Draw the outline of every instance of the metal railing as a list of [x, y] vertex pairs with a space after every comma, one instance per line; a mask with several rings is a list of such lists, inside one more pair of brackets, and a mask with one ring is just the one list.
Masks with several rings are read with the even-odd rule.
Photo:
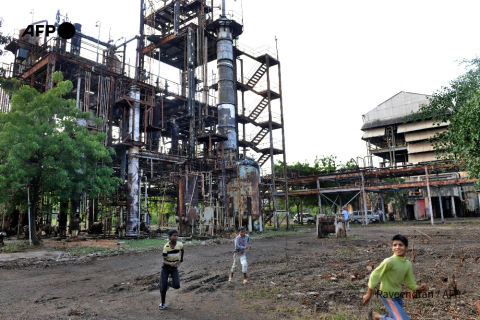
[[267, 54], [272, 57], [276, 59], [277, 55], [276, 50], [271, 47], [267, 45], [262, 46], [255, 49], [245, 45], [242, 43], [238, 41], [235, 42], [235, 47], [240, 51], [244, 52], [247, 54], [256, 58], [264, 55]]

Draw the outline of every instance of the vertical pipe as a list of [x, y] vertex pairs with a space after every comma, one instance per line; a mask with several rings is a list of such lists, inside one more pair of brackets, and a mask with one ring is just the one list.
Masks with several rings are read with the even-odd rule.
[[383, 215], [382, 219], [383, 217], [383, 222], [387, 221], [386, 220], [386, 216], [384, 202], [383, 193], [380, 193], [381, 201], [382, 213]]
[[171, 126], [172, 134], [171, 149], [171, 153], [176, 155], [179, 154], [178, 149], [179, 132], [179, 128], [178, 124], [174, 122], [174, 119]]
[[226, 178], [225, 163], [225, 159], [221, 158], [222, 164], [222, 190], [223, 196], [224, 212], [225, 218], [227, 215], [227, 209], [228, 209], [227, 205], [227, 201], [226, 182]]
[[189, 143], [188, 158], [195, 158], [195, 114], [194, 110], [195, 88], [194, 65], [194, 38], [193, 29], [188, 28], [187, 37], [187, 71], [188, 93], [188, 116], [190, 117], [189, 124]]
[[147, 223], [147, 219], [148, 207], [147, 208], [148, 200], [148, 189], [147, 191], [148, 186], [147, 179], [147, 175], [144, 176], [145, 180], [145, 196], [144, 194], [145, 200], [144, 205], [145, 223]]
[[178, 206], [179, 222], [178, 229], [180, 235], [182, 232], [183, 219], [184, 201], [184, 189], [183, 178], [180, 176], [178, 180], [179, 195], [178, 200]]
[[126, 41], [123, 47], [123, 51], [122, 64], [122, 76], [125, 75], [125, 66], [126, 60], [125, 62], [126, 58]]
[[[242, 105], [242, 116], [246, 117], [245, 116], [245, 94], [244, 90], [241, 91]], [[244, 66], [243, 61], [244, 60], [240, 59], [240, 68], [241, 78], [241, 82], [243, 85], [244, 73]], [[243, 128], [242, 132], [243, 136], [243, 141], [246, 141], [246, 123], [244, 123], [242, 124]], [[244, 146], [243, 149], [243, 158], [246, 159], [246, 146]]]
[[425, 167], [426, 185], [427, 189], [428, 199], [429, 211], [431, 218], [431, 224], [434, 225], [434, 220], [433, 216], [432, 205], [430, 189], [429, 183], [428, 172], [426, 165]]
[[[283, 97], [282, 93], [281, 70], [281, 65], [279, 61], [278, 60], [278, 48], [277, 51], [278, 72], [279, 82], [280, 105], [281, 128], [282, 141], [283, 161], [283, 167], [285, 187], [285, 200], [287, 209], [288, 211], [289, 205], [289, 197], [288, 193], [289, 187], [288, 188], [287, 167], [286, 151], [285, 136], [285, 127], [283, 111]], [[288, 219], [287, 222], [288, 224]]]
[[[273, 148], [273, 141], [272, 118], [271, 98], [270, 93], [270, 70], [269, 59], [267, 55], [265, 55], [266, 61], [267, 83], [268, 110], [269, 127], [270, 149], [271, 176], [272, 182], [272, 194], [271, 194], [273, 202], [275, 216], [277, 211], [276, 202], [276, 196], [275, 173], [274, 165]], [[287, 217], [287, 230], [289, 226], [289, 222]], [[287, 209], [288, 212], [288, 208]]]
[[319, 217], [321, 213], [322, 215], [321, 202], [320, 184], [319, 178], [317, 176], [317, 189], [318, 203], [319, 209], [318, 213], [315, 217], [316, 231], [317, 238], [319, 238]]
[[141, 181], [143, 174], [143, 169], [141, 169], [140, 174], [138, 180], [138, 218], [138, 230], [137, 235], [140, 235], [141, 217]]
[[318, 214], [322, 214], [323, 212], [322, 213], [321, 201], [320, 184], [319, 178], [317, 178], [317, 191], [318, 201], [318, 205], [319, 209]]
[[455, 204], [455, 200], [454, 196], [451, 196], [451, 202], [452, 214], [455, 219], [457, 218]]
[[300, 197], [300, 216], [298, 217], [301, 217], [301, 221], [303, 224], [303, 197]]
[[[137, 145], [133, 145], [129, 148], [128, 157], [128, 189], [127, 204], [128, 208], [127, 213], [127, 225], [126, 232], [127, 236], [132, 236], [139, 235], [140, 222], [138, 218], [139, 214], [139, 195], [138, 191], [139, 181], [138, 173], [139, 165], [139, 148]], [[139, 130], [140, 106], [138, 102], [134, 102], [129, 111], [129, 131], [131, 135], [131, 139], [134, 143], [139, 141]], [[140, 93], [138, 87], [132, 84], [130, 97], [137, 101], [140, 99]]]
[[366, 196], [364, 184], [364, 177], [363, 172], [359, 172], [361, 173], [362, 189], [363, 202], [364, 212], [365, 225], [368, 225], [369, 223], [367, 215], [367, 209], [366, 200], [367, 202]]
[[96, 63], [98, 66], [98, 58], [99, 42], [100, 33], [101, 25], [101, 21], [98, 21], [98, 29], [99, 27], [97, 42], [96, 58]]
[[120, 222], [119, 220], [120, 224], [119, 222], [120, 228], [123, 224], [123, 206], [120, 206], [120, 220], [119, 218]]
[[80, 93], [81, 81], [81, 77], [79, 72], [77, 80], [77, 90], [76, 101], [76, 105], [77, 109], [80, 109]]
[[175, 0], [174, 7], [174, 32], [175, 36], [178, 35], [179, 27], [179, 21], [180, 5], [179, 0]]
[[115, 81], [114, 77], [110, 77], [110, 90], [111, 95], [110, 100], [109, 111], [108, 120], [109, 118], [108, 125], [108, 146], [112, 146], [113, 132], [113, 111], [115, 103]]
[[125, 181], [125, 177], [127, 161], [127, 153], [125, 148], [123, 146], [120, 151], [120, 158], [121, 162], [120, 173], [120, 178], [122, 181], [123, 184]]
[[209, 91], [208, 90], [208, 38], [204, 36], [204, 48], [203, 59], [204, 57], [203, 66], [203, 82], [204, 86], [203, 91], [204, 99], [204, 108], [205, 108], [204, 112], [201, 112], [201, 116], [200, 120], [201, 126], [201, 132], [205, 132], [205, 126], [203, 121], [204, 113], [206, 114], [209, 103], [208, 98]]
[[30, 211], [30, 202], [29, 187], [27, 187], [27, 191], [28, 211], [28, 216], [29, 234], [29, 241], [30, 247], [32, 244], [32, 238], [31, 234], [32, 230], [32, 225]]
[[442, 224], [444, 222], [443, 207], [442, 201], [441, 192], [440, 188], [438, 188], [439, 202], [440, 206], [441, 220]]

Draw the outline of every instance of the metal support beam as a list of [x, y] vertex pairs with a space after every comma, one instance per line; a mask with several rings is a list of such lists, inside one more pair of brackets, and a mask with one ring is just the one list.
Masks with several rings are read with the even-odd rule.
[[455, 200], [454, 196], [451, 196], [451, 200], [452, 204], [451, 203], [452, 213], [453, 217], [456, 219], [457, 217], [455, 205]]
[[443, 223], [444, 221], [443, 206], [442, 202], [441, 189], [439, 188], [437, 188], [439, 197], [440, 210], [441, 216], [441, 222]]
[[364, 217], [363, 217], [365, 225], [368, 225], [367, 211], [367, 207], [366, 202], [367, 201], [366, 196], [365, 190], [364, 179], [363, 172], [361, 172], [361, 176], [362, 190], [363, 203], [364, 211]]
[[430, 186], [429, 182], [428, 173], [427, 167], [425, 167], [426, 184], [428, 197], [429, 210], [431, 218], [431, 224], [434, 225], [434, 220], [432, 206], [431, 195], [430, 190]]

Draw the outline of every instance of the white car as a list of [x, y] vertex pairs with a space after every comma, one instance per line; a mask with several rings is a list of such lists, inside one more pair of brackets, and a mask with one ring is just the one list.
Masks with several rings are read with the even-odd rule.
[[294, 223], [298, 224], [301, 223], [301, 219], [303, 215], [303, 223], [312, 224], [316, 223], [315, 222], [315, 217], [311, 215], [307, 214], [303, 214], [301, 217], [299, 214], [296, 214], [294, 217]]
[[[363, 223], [364, 215], [364, 211], [362, 210], [360, 211], [353, 211], [353, 212], [350, 216], [351, 221], [354, 223]], [[369, 223], [378, 222], [380, 221], [380, 219], [379, 215], [370, 210], [367, 210], [367, 218], [369, 219]]]

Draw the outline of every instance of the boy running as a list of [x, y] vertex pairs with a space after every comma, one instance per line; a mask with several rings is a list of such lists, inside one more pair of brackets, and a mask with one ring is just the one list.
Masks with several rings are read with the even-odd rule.
[[380, 295], [381, 299], [388, 311], [389, 315], [381, 315], [371, 310], [368, 316], [368, 320], [403, 320], [410, 319], [403, 309], [403, 303], [401, 290], [403, 281], [407, 287], [414, 292], [419, 291], [423, 292], [427, 290], [426, 286], [423, 282], [419, 287], [415, 279], [411, 263], [405, 256], [408, 249], [408, 239], [404, 236], [396, 234], [392, 239], [392, 246], [393, 256], [386, 259], [373, 271], [369, 279], [367, 292], [363, 297], [364, 306], [371, 298], [373, 290], [377, 284], [381, 281], [380, 289], [377, 295]]
[[[179, 233], [177, 229], [172, 229], [168, 231], [169, 238], [169, 242], [166, 243], [163, 250], [163, 264], [161, 273], [160, 282], [161, 304], [159, 305], [159, 309], [163, 310], [167, 308], [165, 303], [167, 289], [171, 286], [175, 289], [180, 289], [180, 279], [179, 275], [178, 268], [183, 261], [184, 251], [182, 243], [178, 241]], [[169, 275], [171, 275], [172, 281], [173, 282], [169, 283], [168, 282]]]
[[245, 234], [246, 230], [242, 225], [239, 229], [239, 234], [235, 240], [235, 252], [233, 258], [233, 264], [231, 269], [231, 273], [229, 277], [229, 282], [232, 282], [233, 274], [237, 263], [239, 259], [242, 266], [243, 278], [243, 283], [248, 285], [249, 281], [247, 279], [247, 270], [248, 266], [245, 249], [251, 249], [251, 245], [249, 236]]

